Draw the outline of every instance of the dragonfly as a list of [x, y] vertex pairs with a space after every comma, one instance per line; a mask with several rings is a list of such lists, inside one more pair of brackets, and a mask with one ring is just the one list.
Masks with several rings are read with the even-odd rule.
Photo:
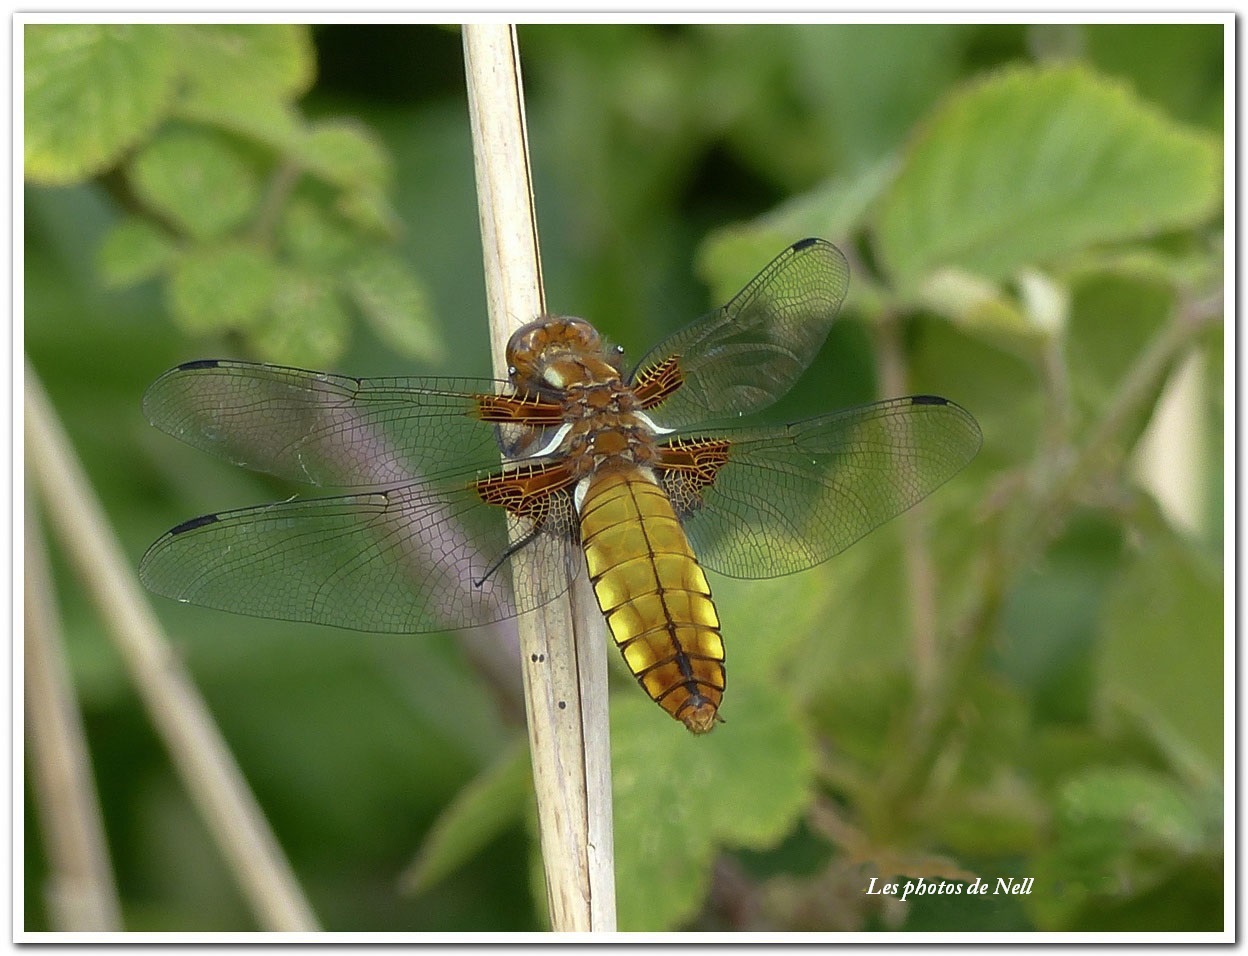
[[770, 578], [817, 566], [936, 490], [977, 455], [982, 434], [970, 412], [932, 394], [893, 398], [776, 426], [745, 421], [787, 394], [821, 348], [849, 288], [845, 256], [830, 242], [809, 237], [788, 247], [726, 304], [666, 338], [626, 371], [622, 349], [609, 347], [589, 321], [547, 314], [515, 331], [507, 347], [508, 380], [397, 377], [363, 378], [232, 360], [196, 360], [169, 370], [150, 386], [142, 402], [150, 423], [179, 440], [234, 464], [335, 492], [191, 518], [160, 537], [141, 560], [140, 575], [148, 589], [179, 601], [254, 616], [384, 633], [419, 633], [485, 625], [533, 610], [563, 594], [576, 574], [587, 571], [611, 637], [640, 686], [662, 709], [699, 735], [715, 728], [726, 685], [724, 638], [706, 570], [735, 578]]

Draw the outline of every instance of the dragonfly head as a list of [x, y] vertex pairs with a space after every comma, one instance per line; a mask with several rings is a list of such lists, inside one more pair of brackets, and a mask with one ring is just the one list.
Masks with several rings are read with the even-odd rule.
[[541, 392], [562, 391], [571, 388], [603, 384], [619, 377], [619, 370], [606, 356], [601, 336], [585, 319], [569, 316], [544, 316], [516, 330], [509, 341], [506, 358], [513, 382], [518, 388]]

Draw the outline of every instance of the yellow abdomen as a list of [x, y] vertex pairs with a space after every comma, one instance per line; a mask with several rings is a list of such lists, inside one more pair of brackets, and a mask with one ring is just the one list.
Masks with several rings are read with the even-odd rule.
[[639, 469], [611, 469], [593, 475], [580, 507], [581, 531], [591, 582], [614, 639], [633, 674], [652, 699], [696, 734], [712, 730], [725, 685], [724, 653], [718, 618], [704, 574], [665, 492]]

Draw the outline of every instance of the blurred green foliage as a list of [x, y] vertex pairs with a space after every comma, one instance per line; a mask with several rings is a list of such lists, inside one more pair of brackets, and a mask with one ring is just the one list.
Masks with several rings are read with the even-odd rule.
[[244, 348], [260, 357], [313, 365], [337, 360], [349, 336], [349, 301], [391, 347], [406, 356], [439, 359], [443, 354], [428, 317], [427, 295], [413, 272], [393, 260], [388, 241], [397, 226], [389, 195], [392, 172], [388, 153], [366, 126], [345, 118], [308, 119], [296, 105], [316, 76], [311, 32], [301, 26], [161, 25], [38, 25], [25, 31], [26, 180], [60, 186], [100, 174], [123, 215], [107, 232], [99, 248], [99, 272], [107, 285], [121, 288], [154, 276], [164, 276], [168, 311], [178, 327], [192, 335], [238, 335]]
[[[733, 292], [785, 245], [807, 234], [835, 240], [854, 260], [850, 300], [824, 351], [777, 414], [797, 416], [901, 391], [941, 393], [973, 410], [986, 433], [980, 458], [923, 506], [815, 571], [759, 583], [715, 579], [732, 675], [723, 728], [694, 740], [620, 680], [612, 712], [621, 929], [1218, 930], [1223, 923], [1223, 615], [1221, 251], [1222, 25], [960, 26], [528, 26], [520, 28], [548, 298], [556, 310], [587, 316], [634, 354]], [[173, 362], [226, 353], [363, 374], [485, 374], [489, 361], [458, 33], [430, 26], [25, 26], [25, 342], [134, 562], [161, 531], [191, 515], [286, 495], [278, 484], [215, 464], [148, 429], [138, 410], [143, 387]], [[391, 639], [246, 619], [159, 605], [325, 927], [335, 930], [527, 930], [543, 926], [521, 733], [451, 638]], [[64, 620], [128, 930], [237, 930], [255, 925], [170, 767], [97, 620], [59, 564]], [[1030, 897], [922, 897], [904, 904], [863, 893], [871, 879], [968, 876], [1037, 878]], [[25, 927], [47, 927], [38, 810], [27, 792]], [[1204, 382], [1179, 408], [1179, 428], [1150, 439], [1177, 370], [1194, 361]]]

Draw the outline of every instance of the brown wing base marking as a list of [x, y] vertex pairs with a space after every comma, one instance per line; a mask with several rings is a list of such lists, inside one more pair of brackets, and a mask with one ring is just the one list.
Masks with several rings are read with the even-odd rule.
[[654, 365], [648, 367], [640, 371], [632, 384], [632, 390], [639, 402], [641, 409], [646, 410], [656, 407], [684, 384], [684, 375], [680, 365], [679, 356], [673, 355]]
[[495, 425], [499, 448], [509, 457], [524, 457], [534, 451], [551, 431], [566, 422], [563, 406], [531, 394], [521, 393], [516, 395], [477, 395], [471, 414], [480, 420]]
[[660, 447], [657, 466], [662, 482], [678, 514], [687, 514], [698, 509], [702, 503], [702, 491], [714, 482], [720, 470], [730, 458], [730, 442], [722, 439], [677, 439]]
[[522, 394], [517, 396], [495, 395], [480, 395], [476, 397], [475, 416], [484, 422], [522, 424], [544, 427], [561, 425], [565, 420], [562, 405], [546, 401], [540, 398]]
[[527, 528], [491, 562], [480, 579], [474, 582], [478, 588], [510, 557], [536, 539], [543, 532], [570, 533], [575, 527], [573, 506], [569, 489], [577, 479], [568, 462], [557, 462], [522, 466], [489, 475], [472, 483], [472, 488], [485, 503], [501, 507], [527, 524]]
[[540, 523], [550, 512], [552, 502], [575, 482], [576, 477], [569, 463], [565, 461], [530, 465], [521, 465], [505, 471], [492, 474], [473, 483], [473, 488], [486, 503], [501, 507], [514, 515]]

